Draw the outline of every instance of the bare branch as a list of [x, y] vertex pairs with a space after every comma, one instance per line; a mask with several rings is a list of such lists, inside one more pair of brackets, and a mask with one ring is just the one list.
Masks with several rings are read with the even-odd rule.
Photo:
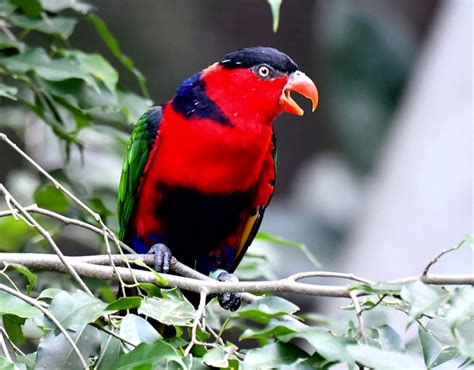
[[[316, 285], [297, 282], [287, 278], [273, 281], [225, 282], [219, 282], [212, 279], [203, 280], [167, 274], [161, 274], [168, 282], [168, 286], [176, 286], [182, 289], [199, 293], [203, 287], [207, 288], [209, 294], [228, 292], [248, 292], [263, 293], [267, 292], [282, 293], [289, 293], [318, 296], [350, 298], [349, 290], [347, 286]], [[0, 263], [7, 262], [13, 262], [21, 264], [29, 268], [67, 272], [66, 268], [56, 255], [25, 253], [0, 253]], [[103, 258], [109, 258], [105, 256], [86, 256], [84, 257], [66, 257], [67, 261], [73, 266], [79, 275], [101, 279], [118, 281], [117, 275], [111, 266], [95, 265], [84, 261]], [[429, 274], [421, 280], [427, 284], [446, 285], [474, 285], [474, 274], [444, 275]], [[138, 282], [156, 283], [156, 277], [154, 273], [147, 271], [134, 269], [133, 272]], [[133, 283], [134, 277], [127, 268], [117, 267], [116, 271], [120, 274], [124, 282]], [[419, 275], [395, 280], [388, 282], [395, 284], [404, 284], [414, 282], [420, 279]], [[124, 255], [130, 261], [139, 257], [145, 260], [150, 256], [144, 255]], [[114, 260], [123, 257], [119, 255], [112, 255]]]
[[4, 337], [4, 333], [2, 332], [4, 331], [0, 332], [0, 348], [2, 349], [3, 355], [9, 362], [13, 362], [8, 349], [5, 342]]
[[4, 285], [0, 283], [0, 290], [5, 292], [16, 297], [29, 304], [35, 307], [39, 310], [53, 322], [58, 328], [64, 336], [78, 356], [84, 369], [90, 369], [86, 361], [79, 350], [76, 344], [65, 328], [62, 325], [56, 318], [56, 317], [34, 299], [26, 295]]
[[349, 292], [351, 298], [354, 305], [356, 315], [358, 322], [359, 328], [359, 332], [360, 336], [367, 345], [368, 340], [367, 335], [365, 331], [365, 326], [361, 307], [358, 299], [358, 295], [361, 295], [359, 291], [354, 290]]
[[458, 249], [463, 245], [465, 240], [460, 241], [458, 244], [451, 248], [444, 250], [435, 257], [427, 264], [422, 273], [421, 276], [423, 278], [427, 276], [430, 268], [435, 264], [445, 255]]
[[192, 328], [191, 340], [190, 341], [184, 352], [184, 356], [187, 356], [192, 348], [196, 344], [200, 344], [197, 338], [197, 328], [202, 321], [201, 325], [204, 331], [206, 326], [205, 323], [205, 313], [206, 301], [208, 293], [207, 288], [203, 287], [200, 292], [200, 299], [197, 311], [196, 312], [196, 316], [193, 323]]

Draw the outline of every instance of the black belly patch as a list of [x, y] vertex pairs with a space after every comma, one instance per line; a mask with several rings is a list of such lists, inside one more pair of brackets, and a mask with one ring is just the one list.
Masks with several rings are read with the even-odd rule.
[[[156, 216], [164, 222], [166, 232], [163, 238], [175, 257], [182, 262], [205, 273], [217, 266], [224, 268], [233, 261], [222, 261], [214, 259], [225, 259], [232, 258], [229, 248], [238, 247], [223, 245], [225, 238], [234, 234], [239, 229], [241, 212], [250, 208], [250, 192], [239, 192], [226, 195], [214, 194], [206, 195], [194, 190], [180, 187], [166, 186], [160, 186], [159, 192], [163, 194], [162, 201], [156, 207]], [[217, 250], [221, 251], [221, 257], [210, 257], [210, 254], [214, 255]]]

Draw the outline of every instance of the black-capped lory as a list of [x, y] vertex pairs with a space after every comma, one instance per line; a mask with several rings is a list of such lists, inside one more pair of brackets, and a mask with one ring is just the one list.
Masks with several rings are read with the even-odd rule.
[[[303, 111], [290, 95], [292, 91], [311, 99], [313, 112], [318, 104], [318, 93], [315, 85], [286, 54], [269, 47], [251, 47], [229, 53], [222, 59], [190, 77], [179, 86], [173, 99], [162, 105], [151, 108], [142, 115], [133, 130], [124, 162], [118, 196], [118, 213], [121, 239], [138, 253], [154, 253], [155, 269], [159, 272], [168, 272], [172, 257], [206, 275], [210, 274], [221, 281], [235, 281], [234, 271], [257, 233], [266, 208], [271, 200], [275, 185], [276, 144], [272, 123], [283, 111], [302, 116]], [[241, 298], [239, 293], [225, 293], [218, 296], [220, 306], [233, 311], [240, 306]]]

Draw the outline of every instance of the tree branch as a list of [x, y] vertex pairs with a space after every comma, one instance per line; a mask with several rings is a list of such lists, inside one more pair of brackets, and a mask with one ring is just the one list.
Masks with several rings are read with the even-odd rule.
[[[167, 274], [161, 274], [167, 281], [169, 286], [176, 286], [184, 290], [200, 293], [204, 287], [208, 290], [208, 294], [222, 293], [224, 292], [287, 293], [331, 297], [340, 297], [351, 298], [348, 286], [320, 285], [301, 283], [288, 278], [272, 281], [226, 282], [219, 282], [207, 277], [205, 280]], [[7, 262], [18, 263], [30, 268], [56, 271], [61, 272], [67, 272], [66, 268], [56, 255], [27, 253], [0, 253], [0, 263]], [[79, 275], [101, 279], [117, 281], [118, 277], [113, 268], [105, 265], [91, 263], [91, 261], [103, 262], [102, 258], [108, 258], [108, 256], [87, 256], [83, 257], [66, 257], [67, 261], [72, 265]], [[440, 275], [431, 274], [421, 278], [425, 284], [446, 285], [474, 285], [474, 274]], [[134, 283], [134, 274], [138, 282], [156, 283], [156, 277], [154, 273], [148, 271], [133, 269], [133, 274], [125, 267], [115, 267], [125, 283]], [[419, 275], [388, 281], [394, 284], [405, 284], [420, 280]], [[145, 255], [123, 255], [130, 261], [139, 258], [151, 264], [153, 256]], [[122, 257], [121, 255], [112, 255], [113, 260], [118, 263]], [[338, 273], [331, 273], [331, 277], [337, 277]]]

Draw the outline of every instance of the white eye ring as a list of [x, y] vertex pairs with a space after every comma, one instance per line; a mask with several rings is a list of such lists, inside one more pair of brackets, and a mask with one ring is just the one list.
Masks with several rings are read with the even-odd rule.
[[269, 68], [266, 66], [261, 66], [258, 68], [258, 72], [259, 76], [265, 78], [269, 76], [270, 72]]

